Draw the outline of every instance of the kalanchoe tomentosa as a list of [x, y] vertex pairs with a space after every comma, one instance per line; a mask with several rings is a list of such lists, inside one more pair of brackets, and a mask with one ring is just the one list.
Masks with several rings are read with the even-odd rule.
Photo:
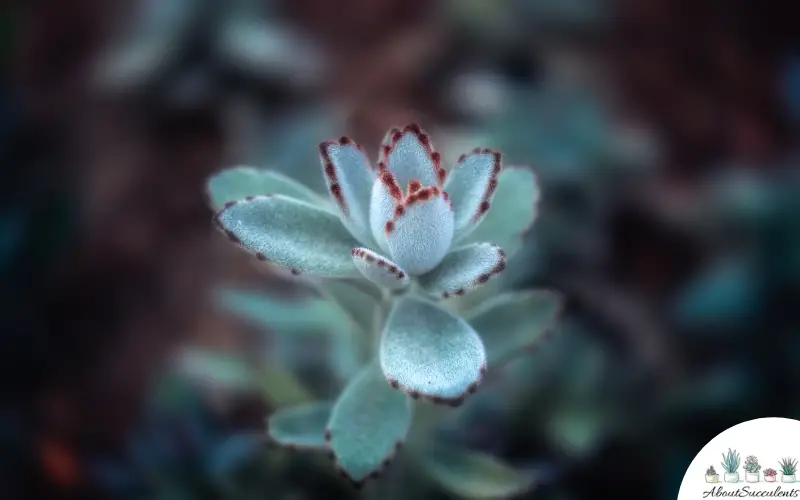
[[442, 167], [439, 153], [434, 151], [429, 137], [416, 124], [388, 131], [380, 150], [377, 166], [373, 166], [362, 148], [346, 137], [319, 145], [321, 162], [332, 202], [327, 202], [302, 186], [275, 173], [267, 180], [254, 170], [241, 168], [224, 171], [209, 181], [210, 193], [225, 191], [224, 184], [252, 177], [252, 195], [233, 201], [211, 199], [222, 207], [214, 221], [229, 238], [260, 260], [290, 270], [291, 274], [331, 278], [365, 279], [381, 288], [388, 311], [376, 326], [380, 336], [376, 359], [367, 361], [361, 371], [351, 379], [335, 404], [319, 403], [278, 411], [269, 421], [271, 439], [285, 445], [329, 449], [342, 473], [357, 484], [381, 470], [405, 440], [413, 418], [410, 397], [456, 406], [476, 390], [487, 370], [487, 360], [500, 359], [501, 354], [494, 355], [467, 321], [437, 305], [437, 301], [463, 295], [486, 283], [506, 268], [506, 252], [491, 242], [475, 241], [476, 229], [488, 216], [495, 192], [504, 190], [500, 182], [527, 184], [528, 214], [507, 214], [518, 221], [501, 219], [500, 226], [509, 225], [519, 237], [515, 223], [532, 224], [539, 192], [532, 173], [526, 170], [519, 176], [503, 176], [502, 156], [497, 152], [479, 148], [462, 156], [449, 172]]

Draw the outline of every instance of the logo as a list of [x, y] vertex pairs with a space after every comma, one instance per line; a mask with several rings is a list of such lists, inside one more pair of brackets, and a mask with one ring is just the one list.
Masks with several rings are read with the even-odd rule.
[[800, 470], [800, 421], [783, 418], [761, 418], [739, 424], [724, 431], [709, 442], [692, 461], [682, 482], [677, 500], [688, 500], [730, 498], [800, 498]]

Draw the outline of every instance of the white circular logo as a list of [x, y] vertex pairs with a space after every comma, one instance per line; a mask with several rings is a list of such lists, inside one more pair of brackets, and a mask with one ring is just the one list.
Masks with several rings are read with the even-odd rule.
[[800, 498], [800, 421], [786, 418], [761, 418], [741, 423], [728, 429], [711, 440], [692, 461], [682, 481], [677, 500], [691, 500], [725, 498]]

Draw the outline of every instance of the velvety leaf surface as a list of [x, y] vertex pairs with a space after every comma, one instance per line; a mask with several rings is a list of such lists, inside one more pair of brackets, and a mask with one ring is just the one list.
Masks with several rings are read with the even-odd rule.
[[355, 483], [361, 483], [372, 475], [380, 472], [395, 455], [404, 442], [412, 421], [412, 412], [411, 403], [403, 393], [390, 389], [377, 363], [371, 363], [352, 379], [334, 406], [327, 428], [327, 439], [339, 470]]
[[535, 348], [554, 327], [562, 308], [562, 296], [556, 292], [545, 290], [531, 290], [529, 291], [506, 293], [493, 298], [471, 312], [467, 319], [483, 340], [490, 365], [503, 362], [527, 349]]
[[401, 129], [393, 129], [388, 132], [380, 156], [382, 161], [394, 175], [399, 185], [405, 187], [413, 180], [419, 181], [425, 186], [433, 186], [440, 185], [440, 156], [433, 149], [429, 136], [419, 126], [411, 124]]
[[522, 237], [534, 222], [537, 214], [537, 208], [539, 197], [539, 190], [535, 174], [532, 170], [524, 167], [507, 167], [498, 175], [498, 186], [492, 203], [492, 207], [480, 225], [459, 243], [464, 244], [474, 242], [491, 242], [497, 244], [506, 251], [508, 258], [522, 247]]
[[443, 192], [436, 186], [422, 189], [408, 196], [401, 205], [396, 206], [394, 218], [386, 224], [386, 235], [392, 259], [407, 272], [415, 276], [428, 272], [439, 264], [449, 250], [453, 234], [453, 215], [452, 206]]
[[366, 248], [356, 248], [352, 250], [353, 259], [356, 266], [365, 278], [382, 287], [394, 290], [402, 289], [408, 285], [409, 281], [408, 274], [393, 262], [386, 258]]
[[380, 345], [380, 361], [384, 374], [391, 385], [407, 392], [413, 397], [423, 396], [433, 401], [456, 405], [461, 403], [468, 394], [475, 391], [486, 370], [486, 354], [479, 335], [462, 319], [429, 302], [413, 297], [406, 297], [398, 300], [389, 317]]
[[230, 239], [260, 259], [291, 270], [294, 274], [303, 273], [325, 277], [353, 277], [359, 275], [350, 255], [351, 249], [359, 245], [335, 215], [306, 203], [284, 196], [261, 196], [230, 203], [216, 215], [215, 222]]
[[269, 170], [260, 170], [246, 166], [239, 166], [220, 171], [210, 177], [207, 182], [207, 194], [214, 209], [221, 210], [227, 202], [241, 200], [251, 196], [270, 195], [283, 195], [320, 206], [327, 205], [318, 195], [298, 182], [280, 173]]
[[368, 158], [361, 147], [343, 136], [339, 141], [329, 141], [322, 143], [319, 147], [322, 166], [332, 200], [339, 207], [343, 223], [358, 240], [364, 245], [371, 246], [375, 245], [369, 223], [369, 213], [372, 188], [376, 177]]
[[504, 250], [490, 243], [476, 243], [450, 252], [440, 264], [432, 271], [422, 276], [419, 281], [425, 291], [437, 297], [446, 298], [456, 295], [463, 295], [486, 283], [492, 278], [505, 270], [506, 264]]
[[363, 287], [355, 285], [355, 280], [326, 280], [320, 284], [321, 293], [340, 306], [348, 315], [361, 329], [364, 334], [369, 334], [373, 328], [374, 312], [378, 304], [375, 296], [362, 289]]
[[461, 497], [471, 499], [485, 499], [508, 498], [529, 491], [534, 485], [534, 478], [530, 475], [521, 473], [498, 459], [482, 453], [435, 444], [428, 453], [420, 455], [420, 459], [426, 473], [445, 490]]
[[327, 402], [317, 402], [310, 404], [280, 409], [271, 415], [267, 421], [268, 435], [271, 440], [283, 446], [299, 448], [325, 448], [325, 431], [327, 423], [330, 417], [333, 405]]
[[453, 202], [455, 213], [455, 228], [454, 239], [458, 240], [473, 231], [486, 216], [490, 209], [493, 197], [498, 187], [498, 177], [502, 170], [502, 159], [501, 154], [488, 149], [477, 149], [461, 157], [455, 167], [449, 174], [445, 188]]

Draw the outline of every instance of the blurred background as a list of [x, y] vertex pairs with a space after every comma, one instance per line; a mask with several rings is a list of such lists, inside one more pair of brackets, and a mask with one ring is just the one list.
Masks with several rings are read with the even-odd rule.
[[[503, 150], [507, 165], [533, 165], [544, 191], [538, 221], [516, 261], [508, 286], [557, 288], [568, 298], [558, 334], [544, 355], [507, 366], [499, 382], [479, 391], [449, 436], [538, 474], [540, 485], [527, 497], [564, 500], [596, 498], [605, 492], [674, 499], [685, 470], [699, 449], [717, 433], [741, 421], [768, 416], [800, 418], [800, 170], [800, 46], [791, 2], [744, 0], [228, 0], [77, 0], [66, 2], [42, 0], [0, 6], [0, 155], [5, 172], [0, 204], [0, 498], [302, 499], [355, 498], [360, 494], [308, 457], [270, 449], [258, 462], [226, 468], [222, 443], [236, 432], [258, 430], [274, 405], [260, 396], [199, 387], [172, 369], [174, 354], [191, 345], [231, 354], [269, 347], [270, 333], [215, 306], [215, 289], [252, 287], [291, 297], [295, 287], [254, 269], [251, 260], [213, 232], [204, 179], [223, 166], [243, 164], [280, 170], [321, 191], [316, 144], [346, 134], [374, 152], [388, 127], [418, 121], [448, 162], [478, 145]], [[447, 491], [390, 472], [379, 487], [385, 498], [452, 498]]]

